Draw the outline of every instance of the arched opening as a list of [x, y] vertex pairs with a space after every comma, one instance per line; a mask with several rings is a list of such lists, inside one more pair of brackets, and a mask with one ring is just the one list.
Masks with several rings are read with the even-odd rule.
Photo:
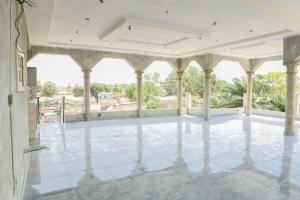
[[108, 58], [104, 58], [92, 69], [91, 76], [91, 82], [90, 86], [91, 94], [91, 112], [110, 111], [117, 111], [132, 110], [136, 110], [136, 79], [135, 74], [132, 68], [126, 61], [122, 59]]
[[210, 102], [211, 108], [237, 108], [243, 106], [243, 96], [247, 89], [246, 82], [245, 71], [238, 62], [228, 61], [222, 61], [213, 69], [212, 88], [212, 92]]
[[203, 101], [204, 85], [204, 75], [203, 71], [201, 67], [197, 62], [193, 61], [188, 65], [183, 75], [183, 88], [184, 92], [185, 100], [183, 104], [184, 105], [189, 108], [202, 108]]
[[143, 100], [143, 109], [169, 109], [177, 107], [177, 74], [175, 70], [166, 62], [162, 61], [155, 61], [144, 71], [142, 92]]
[[[37, 82], [36, 93], [39, 100], [40, 113], [39, 113], [41, 122], [48, 122], [57, 120], [61, 116], [62, 112], [62, 108], [64, 107], [65, 113], [81, 113], [82, 111], [83, 100], [82, 96], [74, 96], [73, 93], [74, 88], [82, 87], [83, 83], [83, 78], [80, 66], [68, 55], [57, 55], [43, 54], [39, 54], [28, 62], [28, 67], [37, 67]], [[63, 106], [63, 97], [65, 97], [65, 103]], [[83, 95], [83, 89], [82, 92]]]
[[271, 61], [269, 62], [265, 62], [255, 73], [253, 85], [253, 108], [257, 109], [274, 111], [285, 112], [286, 87], [286, 67], [282, 66], [282, 61]]

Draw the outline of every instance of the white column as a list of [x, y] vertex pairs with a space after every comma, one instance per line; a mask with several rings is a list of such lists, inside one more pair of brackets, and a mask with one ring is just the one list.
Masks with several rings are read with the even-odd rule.
[[83, 70], [84, 78], [84, 120], [87, 121], [90, 119], [90, 74], [91, 70], [89, 69], [83, 69], [82, 72]]
[[203, 108], [203, 112], [204, 120], [209, 120], [210, 116], [210, 103], [211, 87], [211, 74], [212, 70], [204, 70], [205, 76], [205, 86], [204, 91]]
[[246, 110], [246, 115], [248, 116], [252, 114], [252, 103], [253, 87], [253, 78], [254, 72], [252, 71], [248, 71], [247, 73], [246, 71], [247, 77], [247, 93]]
[[189, 92], [187, 93], [186, 94], [186, 111], [188, 115], [188, 111], [192, 106], [192, 97], [190, 92]]
[[136, 91], [137, 93], [137, 117], [141, 117], [142, 115], [142, 78], [143, 72], [141, 71], [136, 71], [137, 83]]
[[296, 89], [297, 73], [297, 62], [289, 62], [287, 65], [287, 69], [286, 88], [286, 101], [285, 120], [285, 134], [288, 135], [294, 135], [295, 128], [296, 110], [297, 110], [296, 101], [297, 87]]
[[177, 93], [178, 97], [177, 95], [178, 101], [178, 115], [182, 115], [182, 97], [183, 85], [182, 80], [183, 72], [177, 72], [178, 84], [178, 95]]

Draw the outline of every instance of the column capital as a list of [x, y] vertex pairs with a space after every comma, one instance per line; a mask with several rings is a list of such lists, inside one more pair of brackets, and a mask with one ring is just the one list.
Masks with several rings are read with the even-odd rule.
[[203, 71], [205, 75], [205, 78], [211, 78], [211, 74], [213, 70], [209, 69], [207, 69], [203, 70]]
[[247, 77], [249, 78], [253, 78], [254, 74], [254, 71], [246, 71]]
[[91, 73], [92, 69], [85, 69], [85, 68], [81, 70], [83, 73]]
[[135, 71], [137, 78], [142, 78], [142, 74], [143, 76], [144, 71]]
[[180, 71], [178, 73], [177, 71], [177, 76], [179, 80], [181, 80], [184, 72]]
[[213, 70], [211, 69], [205, 69], [202, 71], [206, 74], [211, 74]]
[[299, 62], [297, 61], [290, 61], [285, 63], [287, 69], [287, 73], [297, 73], [298, 71], [298, 66]]

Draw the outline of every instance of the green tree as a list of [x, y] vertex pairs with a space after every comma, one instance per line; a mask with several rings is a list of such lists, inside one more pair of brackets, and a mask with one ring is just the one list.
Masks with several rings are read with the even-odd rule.
[[135, 101], [136, 99], [136, 85], [137, 84], [134, 83], [130, 84], [126, 87], [125, 92], [126, 95], [130, 100]]
[[286, 83], [285, 82], [286, 78], [286, 74], [283, 72], [272, 72], [262, 75], [256, 75], [254, 78], [254, 96], [256, 97], [254, 101], [254, 107], [262, 109], [266, 109], [276, 111], [280, 111], [284, 112], [285, 110]]
[[78, 86], [77, 84], [73, 87], [72, 92], [75, 97], [82, 97], [84, 93], [84, 88], [80, 86]]
[[172, 70], [172, 71], [162, 84], [163, 87], [166, 92], [167, 95], [176, 95], [177, 87], [177, 74], [175, 70]]
[[49, 81], [45, 83], [44, 84], [44, 85], [42, 89], [42, 96], [49, 97], [50, 97], [54, 96], [57, 92], [57, 86], [55, 85], [56, 84], [50, 81]]
[[107, 92], [108, 90], [107, 86], [103, 85], [105, 84], [99, 83], [91, 83], [90, 88], [91, 95], [96, 99], [97, 103], [99, 102], [99, 93], [102, 92]]
[[[264, 75], [257, 75], [254, 77], [253, 90], [253, 107], [255, 108], [266, 109], [276, 111], [285, 111], [285, 98], [286, 92], [285, 79], [286, 75], [282, 72], [271, 72]], [[211, 101], [211, 105], [216, 108], [227, 107], [231, 108], [234, 107], [241, 107], [243, 103], [243, 94], [246, 93], [246, 79], [243, 77], [239, 78], [234, 78], [231, 84], [223, 80], [218, 80], [214, 81], [213, 85]]]
[[157, 108], [161, 105], [160, 104], [159, 100], [155, 97], [160, 96], [160, 81], [159, 83], [160, 74], [156, 72], [154, 73], [149, 73], [144, 75], [143, 88], [142, 86], [143, 97], [143, 101], [147, 108]]
[[[204, 89], [204, 75], [203, 71], [199, 68], [195, 66], [190, 65], [186, 70], [183, 75], [183, 87], [185, 92], [189, 92], [193, 95], [195, 96], [199, 96], [203, 97]], [[163, 83], [163, 87], [167, 93], [167, 95], [175, 95], [178, 87], [177, 84], [177, 74], [175, 70], [173, 70]]]
[[203, 97], [204, 89], [204, 74], [202, 70], [197, 67], [190, 65], [186, 70], [183, 75], [183, 85], [184, 91], [189, 92], [193, 95], [196, 96], [196, 95], [202, 97]]
[[210, 102], [212, 107], [217, 108], [225, 107], [228, 108], [241, 107], [243, 104], [243, 95], [246, 91], [246, 81], [244, 77], [240, 77], [242, 78], [233, 78], [232, 83], [230, 83], [224, 80], [217, 80], [213, 81], [212, 96]]
[[115, 84], [112, 89], [112, 92], [115, 94], [122, 93], [122, 89], [120, 85], [119, 84]]
[[41, 93], [43, 88], [43, 86], [40, 81], [37, 81], [37, 86], [36, 87], [37, 93]]

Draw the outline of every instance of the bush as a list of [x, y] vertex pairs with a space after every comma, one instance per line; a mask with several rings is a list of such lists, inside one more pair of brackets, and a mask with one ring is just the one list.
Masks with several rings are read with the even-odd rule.
[[160, 107], [160, 101], [156, 99], [151, 99], [144, 104], [146, 104], [146, 108], [149, 109], [155, 109]]
[[84, 88], [77, 85], [75, 85], [75, 86], [72, 90], [73, 95], [76, 97], [82, 97], [84, 93]]

